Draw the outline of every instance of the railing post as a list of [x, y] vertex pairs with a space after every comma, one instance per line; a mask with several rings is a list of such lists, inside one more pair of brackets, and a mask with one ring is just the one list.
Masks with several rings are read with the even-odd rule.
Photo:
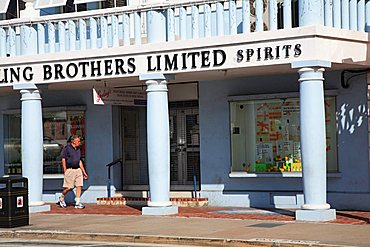
[[341, 28], [341, 0], [333, 0], [333, 26], [336, 28]]
[[66, 48], [66, 44], [65, 31], [65, 23], [61, 21], [59, 23], [58, 21], [58, 26], [59, 42], [59, 52], [65, 52]]
[[217, 35], [219, 36], [223, 36], [224, 34], [224, 7], [222, 3], [221, 2], [217, 2], [216, 5], [216, 16]]
[[229, 0], [229, 29], [230, 29], [229, 33], [230, 35], [234, 35], [237, 34], [237, 21], [236, 4], [234, 0]]
[[278, 16], [277, 1], [275, 0], [270, 0], [269, 3], [269, 22], [270, 30], [272, 31], [277, 30], [278, 26], [278, 21], [277, 14]]
[[365, 0], [359, 0], [358, 3], [358, 15], [357, 30], [363, 32], [365, 32]]
[[168, 8], [170, 9], [167, 9], [167, 40], [168, 42], [175, 41], [175, 13], [173, 9], [172, 8]]
[[[147, 12], [147, 25], [148, 43], [152, 43], [165, 42], [166, 40], [166, 23], [165, 12], [162, 10], [152, 10]], [[136, 29], [135, 32], [136, 34]]]
[[299, 0], [298, 4], [299, 6], [299, 25], [300, 27], [304, 26], [319, 25], [323, 25], [324, 23], [324, 10], [323, 1], [321, 0]]
[[242, 15], [243, 29], [243, 33], [250, 33], [251, 30], [250, 29], [251, 16], [250, 9], [250, 4], [249, 0], [243, 0], [242, 3]]
[[287, 29], [292, 28], [292, 8], [291, 1], [293, 0], [284, 0], [283, 3], [283, 12], [284, 14], [283, 19], [284, 29]]
[[349, 4], [349, 0], [342, 0], [341, 4], [341, 13], [342, 11], [341, 20], [342, 26], [340, 26], [344, 29], [349, 29], [350, 25], [350, 15]]
[[352, 30], [356, 31], [357, 29], [357, 0], [350, 0], [349, 8], [350, 14], [350, 30]]
[[48, 48], [49, 46], [48, 52], [50, 53], [54, 53], [55, 51], [55, 42], [56, 44], [55, 35], [55, 28], [54, 23], [50, 22], [46, 25], [48, 25]]
[[6, 55], [6, 31], [2, 28], [0, 28], [0, 57], [6, 57], [7, 53]]
[[108, 177], [107, 190], [108, 198], [112, 197], [111, 196], [111, 181], [110, 170], [111, 166], [108, 166]]
[[366, 32], [370, 32], [370, 1], [367, 0], [365, 4], [365, 19], [366, 17], [365, 24], [365, 28]]
[[212, 33], [211, 24], [212, 26], [211, 8], [210, 4], [205, 4], [204, 7], [204, 37], [211, 37]]

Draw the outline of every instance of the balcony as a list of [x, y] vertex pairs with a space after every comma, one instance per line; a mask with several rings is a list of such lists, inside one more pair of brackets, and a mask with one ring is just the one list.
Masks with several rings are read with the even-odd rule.
[[[0, 21], [0, 57], [13, 57], [27, 55], [61, 53], [71, 51], [82, 51], [92, 49], [97, 49], [117, 47], [126, 47], [151, 43], [148, 39], [148, 17], [154, 10], [163, 13], [166, 19], [166, 42], [175, 42], [179, 40], [194, 40], [202, 38], [254, 33], [299, 27], [298, 6], [298, 0], [235, 0], [225, 1], [219, 0], [217, 1], [201, 1], [166, 3], [137, 6], [129, 6], [117, 8], [97, 10], [68, 14], [63, 14], [39, 17], [31, 19], [27, 18], [4, 21]], [[370, 2], [365, 4], [365, 0], [356, 1], [342, 0], [325, 0], [322, 23], [326, 26], [363, 32], [368, 32], [368, 20], [370, 16]]]
[[[370, 17], [370, 2], [344, 0], [325, 3], [320, 12], [308, 5], [303, 7], [298, 4], [311, 2], [292, 0], [255, 0], [203, 1], [150, 4], [46, 16], [0, 21], [0, 87], [8, 87], [20, 82], [40, 84], [47, 83], [49, 89], [83, 89], [99, 86], [121, 87], [143, 85], [138, 76], [149, 73], [160, 73], [171, 74], [175, 76], [174, 82], [196, 81], [281, 73], [292, 73], [291, 64], [295, 61], [317, 60], [330, 62], [332, 70], [363, 68], [370, 66], [368, 25]], [[158, 23], [152, 21], [154, 16], [162, 18]], [[155, 39], [160, 32], [161, 38]], [[303, 13], [300, 17], [297, 12]]]

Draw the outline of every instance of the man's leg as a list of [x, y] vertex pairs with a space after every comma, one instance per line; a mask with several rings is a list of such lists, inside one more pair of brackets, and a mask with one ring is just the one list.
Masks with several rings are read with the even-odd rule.
[[66, 208], [67, 206], [66, 202], [65, 201], [65, 196], [68, 192], [69, 191], [72, 189], [67, 187], [62, 191], [62, 193], [57, 204], [63, 208]]
[[82, 186], [77, 186], [76, 189], [76, 200], [75, 198], [76, 203], [75, 208], [85, 208], [85, 207], [80, 201], [80, 199], [82, 191]]
[[66, 187], [68, 188], [64, 188], [64, 190], [62, 192], [62, 196], [64, 199], [64, 196], [72, 189], [70, 188]]

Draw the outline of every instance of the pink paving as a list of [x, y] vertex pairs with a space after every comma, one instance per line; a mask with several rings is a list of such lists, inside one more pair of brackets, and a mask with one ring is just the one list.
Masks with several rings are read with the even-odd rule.
[[[169, 217], [189, 217], [212, 218], [222, 218], [248, 220], [262, 220], [285, 221], [294, 221], [294, 210], [279, 210], [257, 209], [223, 207], [211, 207], [208, 206], [204, 207], [179, 207], [179, 213]], [[93, 214], [116, 215], [141, 215], [141, 206], [113, 205], [106, 205], [86, 204], [86, 209], [76, 209], [71, 205], [65, 209], [61, 208], [55, 204], [51, 204], [51, 211], [41, 213], [44, 214]], [[337, 211], [337, 219], [327, 223], [346, 224], [358, 225], [361, 224], [370, 224], [370, 212], [352, 211]]]

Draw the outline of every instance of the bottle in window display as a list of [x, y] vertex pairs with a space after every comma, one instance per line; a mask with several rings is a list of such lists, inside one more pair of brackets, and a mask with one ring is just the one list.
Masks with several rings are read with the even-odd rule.
[[286, 123], [284, 127], [284, 139], [285, 141], [289, 141], [290, 140], [289, 131], [290, 133], [289, 128], [289, 118], [288, 120], [287, 118]]

